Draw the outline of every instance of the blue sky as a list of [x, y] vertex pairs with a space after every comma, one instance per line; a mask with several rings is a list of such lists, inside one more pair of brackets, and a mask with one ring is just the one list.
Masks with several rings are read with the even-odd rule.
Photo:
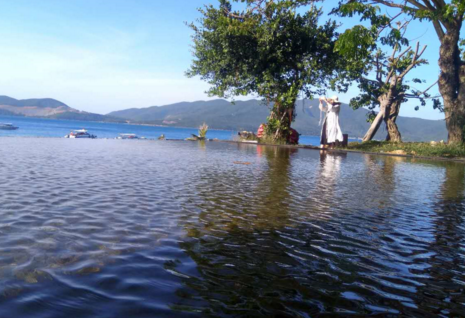
[[[207, 3], [217, 3], [214, 0], [42, 0], [1, 1], [0, 38], [0, 95], [7, 95], [18, 99], [51, 97], [64, 102], [70, 106], [82, 110], [99, 113], [105, 113], [126, 108], [162, 105], [178, 102], [211, 99], [204, 93], [209, 86], [198, 78], [190, 79], [184, 75], [192, 59], [190, 49], [192, 31], [184, 24], [200, 17], [196, 9]], [[412, 39], [416, 38], [428, 46], [425, 56], [431, 64], [415, 70], [412, 75], [426, 79], [430, 84], [437, 79], [438, 40], [430, 23], [414, 23], [410, 31]], [[412, 109], [416, 104], [409, 103], [402, 107], [401, 115], [434, 119], [444, 118], [443, 114], [426, 107], [417, 112]], [[345, 102], [358, 93], [354, 85], [347, 94], [341, 94], [340, 99]], [[340, 31], [358, 22], [354, 20], [344, 20]], [[334, 4], [335, 0], [325, 2], [326, 11]]]

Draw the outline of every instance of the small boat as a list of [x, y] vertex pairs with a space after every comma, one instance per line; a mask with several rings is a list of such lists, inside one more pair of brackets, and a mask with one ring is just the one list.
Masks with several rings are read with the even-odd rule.
[[0, 129], [3, 130], [16, 130], [20, 127], [17, 127], [10, 123], [0, 123]]
[[139, 139], [139, 137], [135, 134], [118, 134], [120, 135], [116, 138], [119, 139]]
[[83, 129], [79, 130], [74, 130], [69, 133], [71, 134], [66, 135], [65, 138], [89, 138], [93, 139], [98, 137], [97, 136], [89, 134], [86, 129]]

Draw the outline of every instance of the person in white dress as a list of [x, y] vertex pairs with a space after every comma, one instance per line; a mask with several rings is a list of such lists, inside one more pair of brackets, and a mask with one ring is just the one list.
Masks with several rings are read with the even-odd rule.
[[[319, 110], [326, 113], [322, 126], [320, 143], [322, 148], [330, 147], [334, 147], [335, 143], [343, 141], [343, 135], [339, 123], [339, 119], [340, 103], [337, 96], [334, 96], [329, 99], [323, 97], [319, 99], [320, 102], [319, 106]], [[325, 101], [326, 106], [322, 105]]]

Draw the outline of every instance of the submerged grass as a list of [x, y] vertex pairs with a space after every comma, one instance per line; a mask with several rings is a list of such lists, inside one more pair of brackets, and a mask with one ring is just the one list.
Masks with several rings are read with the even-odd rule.
[[288, 144], [286, 140], [284, 139], [274, 139], [273, 136], [266, 135], [261, 138], [258, 139], [260, 144], [277, 145], [286, 145]]
[[360, 151], [384, 153], [389, 153], [405, 155], [423, 156], [432, 157], [459, 158], [465, 158], [465, 145], [450, 145], [442, 143], [430, 143], [410, 142], [398, 143], [382, 141], [368, 141], [370, 142], [358, 143], [351, 143], [346, 147], [338, 149], [344, 149]]

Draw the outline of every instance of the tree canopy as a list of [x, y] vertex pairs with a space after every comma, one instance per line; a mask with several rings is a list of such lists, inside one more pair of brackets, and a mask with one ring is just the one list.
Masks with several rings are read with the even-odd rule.
[[[240, 95], [256, 94], [273, 105], [268, 125], [269, 132], [284, 137], [289, 131], [290, 125], [295, 115], [293, 111], [295, 102], [301, 93], [310, 98], [316, 94], [323, 94], [328, 87], [344, 90], [348, 87], [344, 81], [338, 81], [341, 74], [335, 71], [339, 62], [338, 55], [334, 51], [334, 44], [337, 37], [335, 21], [329, 21], [319, 25], [318, 20], [322, 13], [311, 1], [298, 0], [276, 1], [252, 0], [233, 1], [220, 0], [218, 7], [209, 5], [199, 10], [203, 17], [197, 22], [189, 25], [194, 30], [193, 43], [194, 59], [191, 67], [187, 72], [188, 76], [199, 76], [212, 85], [207, 93], [221, 97], [232, 97]], [[232, 3], [242, 2], [245, 7], [241, 10], [233, 8]]]
[[[370, 118], [374, 122], [363, 140], [367, 141], [373, 138], [383, 119], [388, 129], [388, 140], [402, 141], [400, 133], [395, 122], [400, 109], [400, 105], [408, 99], [417, 99], [422, 107], [430, 97], [434, 108], [442, 109], [438, 98], [432, 98], [428, 91], [435, 83], [423, 91], [410, 86], [409, 81], [416, 85], [425, 82], [417, 78], [406, 78], [413, 69], [428, 62], [421, 57], [427, 46], [420, 49], [420, 45], [417, 41], [416, 47], [412, 48], [408, 39], [405, 35], [410, 22], [408, 19], [399, 19], [400, 13], [392, 17], [380, 12], [379, 7], [359, 2], [341, 2], [338, 7], [331, 12], [343, 17], [351, 17], [358, 15], [360, 19], [370, 21], [369, 26], [357, 25], [345, 31], [337, 40], [335, 48], [346, 61], [345, 65], [353, 73], [353, 77], [358, 83], [360, 94], [350, 100], [350, 104], [354, 109], [365, 107], [372, 110]], [[379, 107], [378, 115], [373, 111]], [[419, 106], [414, 109], [418, 110]]]
[[461, 38], [460, 34], [465, 13], [465, 0], [451, 0], [447, 1], [443, 0], [344, 0], [339, 2], [339, 6], [343, 5], [348, 6], [359, 12], [363, 10], [367, 13], [371, 12], [379, 6], [398, 9], [397, 16], [401, 15], [408, 18], [432, 23], [440, 43], [439, 58], [439, 67], [441, 71], [438, 80], [439, 90], [443, 99], [446, 124], [449, 134], [449, 143], [463, 143], [465, 136], [465, 55], [461, 46], [464, 42]]

